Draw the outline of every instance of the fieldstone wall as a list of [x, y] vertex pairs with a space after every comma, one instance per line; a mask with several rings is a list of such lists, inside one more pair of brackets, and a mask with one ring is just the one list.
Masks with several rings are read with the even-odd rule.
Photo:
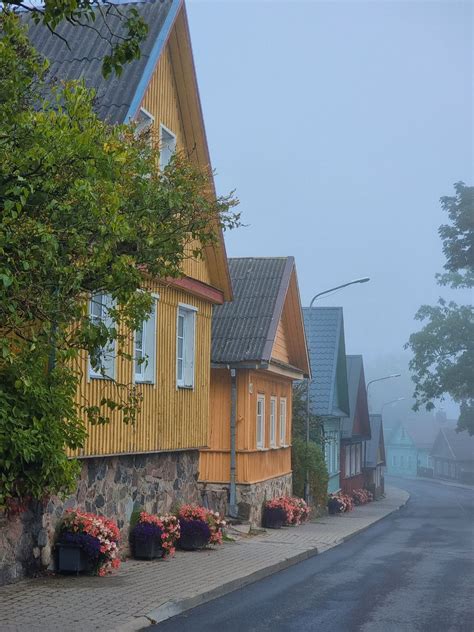
[[[292, 474], [282, 475], [262, 482], [251, 484], [237, 484], [236, 489], [237, 503], [240, 520], [249, 521], [252, 526], [261, 526], [263, 505], [268, 500], [285, 495], [292, 495]], [[200, 482], [200, 487], [203, 504], [226, 515], [228, 509], [229, 495], [229, 484], [206, 483]]]
[[53, 496], [45, 503], [32, 503], [24, 511], [12, 516], [0, 515], [0, 585], [15, 581], [42, 569], [54, 567], [53, 550], [56, 530], [65, 509], [78, 509], [107, 516], [117, 522], [122, 534], [122, 550], [125, 555], [128, 551], [128, 532], [130, 517], [133, 511], [140, 508], [151, 513], [162, 513], [172, 510], [175, 506], [184, 502], [198, 503], [201, 499], [197, 484], [199, 456], [199, 451], [179, 451], [139, 455], [125, 455], [84, 459], [76, 493], [65, 499]]

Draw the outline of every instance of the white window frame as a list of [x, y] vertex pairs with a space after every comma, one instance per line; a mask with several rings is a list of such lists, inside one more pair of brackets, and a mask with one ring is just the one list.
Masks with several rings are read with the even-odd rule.
[[[264, 449], [265, 441], [265, 399], [266, 399], [264, 394], [257, 394], [256, 413], [256, 441], [257, 449]], [[261, 403], [261, 412], [259, 412], [259, 409]]]
[[345, 452], [345, 475], [348, 479], [351, 475], [351, 454], [350, 445], [346, 445]]
[[286, 438], [287, 432], [287, 397], [280, 397], [280, 408], [279, 412], [280, 424], [280, 446], [287, 446]]
[[[169, 163], [173, 155], [176, 151], [176, 134], [168, 128], [162, 123], [160, 123], [159, 130], [159, 150], [160, 154], [159, 159], [159, 163], [160, 171], [163, 171], [164, 169]], [[163, 139], [164, 135], [171, 137], [165, 140]], [[164, 145], [166, 142], [169, 146], [165, 149]]]
[[[194, 389], [195, 360], [196, 316], [198, 311], [197, 307], [179, 302], [177, 311], [176, 332], [176, 378], [177, 388]], [[180, 317], [184, 317], [183, 324], [183, 335], [182, 356], [180, 355], [179, 346], [179, 325]], [[181, 359], [182, 365], [182, 370], [180, 376], [179, 365]]]
[[355, 463], [356, 474], [360, 474], [361, 472], [361, 444], [356, 444], [355, 456], [356, 458], [356, 465]]
[[350, 449], [350, 462], [351, 466], [350, 470], [351, 474], [350, 475], [351, 477], [355, 475], [356, 473], [355, 452], [355, 448], [357, 447], [353, 444], [351, 444]]
[[[135, 138], [140, 138], [143, 134], [148, 134], [151, 130], [155, 120], [154, 116], [148, 111], [145, 108], [141, 107], [135, 120], [136, 125], [134, 133]], [[151, 135], [148, 140], [151, 144]]]
[[156, 384], [157, 329], [157, 316], [159, 295], [152, 293], [152, 308], [148, 319], [142, 321], [142, 345], [144, 345], [143, 354], [146, 358], [146, 361], [137, 366], [136, 344], [137, 332], [134, 332], [134, 378], [136, 383]]
[[395, 467], [397, 466], [397, 459], [395, 454], [393, 455], [392, 456], [392, 466]]
[[275, 448], [277, 447], [276, 419], [277, 413], [277, 396], [271, 396], [270, 399], [270, 447]]
[[[102, 351], [103, 356], [103, 360], [100, 367], [94, 368], [91, 363], [90, 358], [88, 363], [89, 367], [88, 374], [89, 378], [96, 379], [115, 379], [116, 340], [112, 340]], [[103, 297], [101, 301], [101, 315], [99, 318], [102, 322], [106, 322], [109, 327], [112, 323], [107, 311], [114, 305], [111, 295], [101, 292], [91, 296], [88, 307], [89, 317], [93, 323], [96, 316], [93, 315], [92, 306], [98, 296]]]

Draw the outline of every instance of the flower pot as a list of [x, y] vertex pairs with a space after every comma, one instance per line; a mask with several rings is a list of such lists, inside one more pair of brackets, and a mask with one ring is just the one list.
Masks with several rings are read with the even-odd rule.
[[80, 546], [74, 544], [56, 543], [57, 557], [57, 562], [58, 572], [63, 573], [70, 573], [74, 572], [77, 573], [90, 570], [90, 565], [88, 557]]
[[287, 518], [286, 513], [282, 508], [278, 507], [264, 507], [262, 519], [262, 526], [265, 528], [275, 529], [279, 529], [283, 526], [287, 526], [286, 523]]
[[191, 551], [201, 549], [206, 546], [209, 542], [209, 538], [202, 534], [192, 534], [194, 535], [181, 534], [178, 544], [179, 548], [185, 550]]
[[164, 554], [164, 550], [161, 545], [161, 540], [154, 538], [150, 538], [146, 539], [135, 539], [133, 545], [133, 549], [134, 557], [138, 559], [146, 559], [148, 560], [162, 558]]

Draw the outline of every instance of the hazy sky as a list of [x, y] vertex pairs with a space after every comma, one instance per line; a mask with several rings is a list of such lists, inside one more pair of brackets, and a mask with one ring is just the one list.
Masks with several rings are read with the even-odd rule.
[[473, 58], [473, 2], [441, 1], [340, 2], [300, 1], [237, 2], [188, 0], [188, 13], [208, 139], [219, 193], [236, 188], [246, 227], [225, 235], [229, 256], [295, 255], [302, 300], [305, 306], [315, 293], [361, 276], [371, 276], [371, 283], [353, 286], [318, 303], [344, 306], [347, 351], [364, 355], [369, 371], [378, 356], [400, 352], [410, 333], [417, 327], [412, 318], [421, 302], [433, 303], [447, 291], [436, 286], [433, 276], [444, 264], [437, 228], [445, 219], [439, 205], [439, 196], [452, 193], [455, 180], [473, 184], [473, 103], [472, 92]]

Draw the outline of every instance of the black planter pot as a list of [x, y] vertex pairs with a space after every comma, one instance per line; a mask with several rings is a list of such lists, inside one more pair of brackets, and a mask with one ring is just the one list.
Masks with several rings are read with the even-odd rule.
[[80, 546], [73, 544], [56, 543], [57, 559], [57, 570], [61, 573], [77, 573], [90, 570], [90, 562], [88, 557]]
[[331, 515], [335, 515], [341, 513], [341, 507], [340, 503], [341, 502], [336, 499], [330, 499], [327, 506], [328, 508], [328, 513]]
[[161, 545], [161, 541], [155, 538], [150, 538], [146, 539], [136, 539], [133, 543], [133, 549], [134, 557], [138, 559], [144, 559], [148, 560], [162, 558], [164, 555], [164, 550]]
[[206, 546], [209, 542], [209, 538], [203, 535], [199, 534], [191, 535], [181, 534], [180, 538], [178, 541], [178, 545], [180, 549], [191, 551], [201, 549]]
[[265, 507], [263, 512], [262, 523], [263, 528], [278, 529], [282, 528], [285, 524], [286, 520], [286, 514], [283, 509], [279, 508], [275, 508]]

